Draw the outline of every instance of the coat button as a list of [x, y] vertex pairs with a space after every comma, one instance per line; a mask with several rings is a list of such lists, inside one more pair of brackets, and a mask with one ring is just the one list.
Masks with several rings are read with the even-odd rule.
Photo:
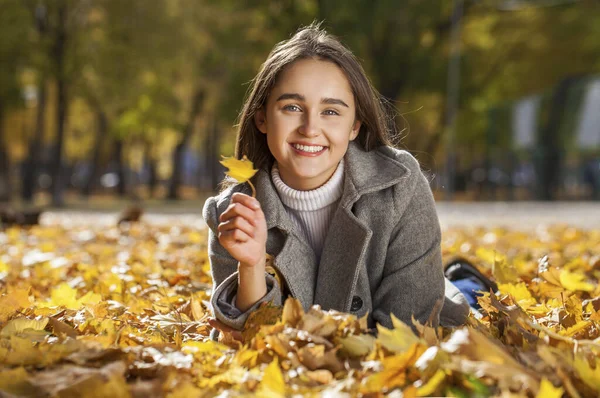
[[363, 300], [358, 296], [354, 296], [352, 300], [351, 309], [352, 312], [355, 312], [361, 309], [363, 305]]

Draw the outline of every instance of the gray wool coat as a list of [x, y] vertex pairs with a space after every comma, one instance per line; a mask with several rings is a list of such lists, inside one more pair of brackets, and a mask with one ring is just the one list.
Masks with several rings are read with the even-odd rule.
[[424, 324], [432, 315], [434, 322], [446, 326], [456, 326], [464, 323], [469, 312], [469, 306], [465, 298], [443, 275], [440, 245], [441, 234], [433, 197], [428, 183], [415, 158], [405, 151], [384, 146], [366, 153], [356, 142], [351, 142], [345, 157], [345, 172], [343, 193], [329, 228], [319, 264], [309, 244], [288, 216], [267, 171], [262, 169], [255, 176], [257, 196], [265, 215], [268, 230], [267, 253], [274, 255], [274, 264], [284, 281], [281, 287], [272, 275], [265, 273], [268, 293], [251, 308], [243, 313], [231, 304], [237, 290], [237, 262], [220, 244], [217, 237], [218, 216], [228, 207], [233, 192], [251, 193], [246, 184], [239, 184], [206, 201], [202, 214], [209, 228], [208, 252], [214, 284], [211, 303], [215, 318], [234, 329], [242, 329], [248, 315], [266, 300], [280, 306], [287, 295], [298, 298], [305, 310], [318, 303], [324, 310], [333, 309], [354, 314], [359, 317], [368, 313], [368, 324], [371, 329], [378, 323], [391, 329], [391, 314], [411, 326], [411, 315]]

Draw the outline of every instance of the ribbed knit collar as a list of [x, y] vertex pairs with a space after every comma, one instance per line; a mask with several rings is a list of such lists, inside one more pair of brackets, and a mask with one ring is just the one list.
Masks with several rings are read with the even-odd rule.
[[313, 211], [321, 209], [339, 200], [343, 192], [344, 168], [344, 160], [342, 159], [331, 178], [323, 185], [313, 190], [303, 191], [292, 189], [283, 182], [280, 176], [277, 163], [274, 164], [271, 171], [271, 177], [277, 191], [284, 205], [295, 210], [304, 211]]

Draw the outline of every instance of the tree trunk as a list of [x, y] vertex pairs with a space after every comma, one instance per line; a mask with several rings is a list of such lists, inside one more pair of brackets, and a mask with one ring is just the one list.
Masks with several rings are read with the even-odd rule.
[[172, 174], [169, 187], [168, 198], [175, 200], [179, 198], [178, 192], [182, 181], [183, 165], [183, 157], [186, 148], [193, 134], [196, 119], [201, 111], [204, 100], [204, 92], [202, 89], [198, 89], [193, 98], [190, 114], [181, 139], [178, 143], [174, 151], [172, 161], [173, 161]]
[[45, 125], [45, 120], [46, 98], [47, 94], [46, 85], [46, 79], [43, 77], [39, 87], [39, 95], [36, 116], [36, 126], [35, 135], [29, 145], [29, 152], [28, 157], [25, 163], [23, 174], [22, 199], [26, 202], [32, 202], [35, 194], [39, 165], [41, 158], [41, 152], [44, 135]]
[[92, 160], [90, 169], [87, 180], [83, 187], [81, 194], [85, 197], [89, 197], [94, 189], [100, 168], [101, 151], [103, 140], [107, 133], [108, 127], [108, 122], [107, 117], [103, 110], [97, 108], [97, 127], [93, 150]]
[[215, 121], [209, 133], [209, 141], [207, 146], [208, 150], [207, 163], [208, 161], [208, 169], [210, 174], [211, 188], [214, 192], [218, 190], [218, 186], [220, 182], [223, 178], [222, 167], [219, 162], [220, 130], [216, 121]]
[[156, 166], [156, 162], [152, 154], [152, 146], [150, 141], [145, 142], [145, 159], [148, 166], [148, 171], [149, 175], [148, 182], [148, 186], [149, 198], [152, 198], [158, 185], [158, 176]]
[[10, 171], [10, 162], [8, 156], [8, 151], [6, 150], [3, 127], [3, 111], [2, 104], [0, 101], [0, 202], [7, 202], [11, 200], [11, 195], [12, 191]]
[[55, 150], [52, 168], [53, 183], [52, 184], [52, 202], [54, 206], [64, 206], [64, 201], [63, 193], [64, 188], [62, 175], [63, 171], [63, 159], [62, 152], [64, 141], [64, 135], [67, 110], [67, 87], [65, 65], [65, 58], [67, 35], [66, 29], [67, 11], [66, 3], [63, 3], [58, 9], [58, 22], [55, 42], [53, 48], [53, 56], [56, 68], [57, 88], [57, 121]]
[[542, 132], [543, 139], [539, 140], [536, 166], [537, 164], [538, 188], [537, 199], [545, 201], [555, 200], [558, 190], [560, 173], [562, 166], [561, 145], [559, 136], [561, 123], [564, 117], [568, 94], [569, 89], [577, 79], [576, 75], [566, 78], [560, 82], [552, 97], [548, 119]]
[[114, 154], [117, 167], [118, 184], [117, 185], [117, 192], [120, 197], [125, 197], [127, 192], [127, 186], [125, 169], [125, 165], [123, 159], [123, 141], [120, 139], [116, 139], [114, 146]]

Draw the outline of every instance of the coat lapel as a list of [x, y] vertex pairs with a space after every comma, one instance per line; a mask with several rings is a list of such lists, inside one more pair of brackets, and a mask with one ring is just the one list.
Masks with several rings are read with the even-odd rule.
[[352, 207], [362, 195], [389, 187], [395, 184], [410, 173], [408, 169], [401, 164], [374, 151], [367, 153], [356, 144], [352, 142], [349, 147], [346, 156], [346, 173], [344, 181], [344, 192], [334, 218], [331, 223], [324, 247], [318, 272], [317, 286], [315, 293], [315, 302], [320, 304], [323, 309], [335, 309], [349, 312], [361, 266], [365, 261], [366, 251], [373, 233], [367, 225], [353, 214]]
[[277, 228], [282, 231], [286, 238], [280, 252], [275, 256], [274, 265], [280, 272], [292, 295], [301, 302], [306, 311], [314, 304], [314, 294], [317, 271], [316, 255], [290, 219], [273, 185], [269, 173], [261, 169], [257, 174], [257, 197], [265, 215], [268, 229]]
[[262, 169], [256, 174], [257, 198], [261, 204], [265, 215], [268, 229], [278, 228], [285, 234], [285, 241], [281, 250], [275, 258], [275, 266], [281, 273], [292, 295], [301, 301], [305, 311], [315, 303], [321, 305], [323, 309], [337, 309], [349, 312], [361, 264], [365, 262], [366, 250], [372, 235], [371, 229], [353, 214], [352, 207], [362, 195], [389, 187], [411, 174], [404, 165], [384, 153], [386, 149], [365, 152], [358, 144], [351, 142], [346, 155], [344, 185], [344, 190], [338, 208], [330, 225], [319, 266], [316, 262], [315, 254], [290, 219], [271, 181], [270, 173]]
[[348, 209], [339, 206], [333, 219], [326, 239], [319, 267], [315, 300], [324, 310], [335, 309], [349, 312], [360, 265], [364, 260], [366, 249], [372, 235], [372, 231], [358, 220]]

